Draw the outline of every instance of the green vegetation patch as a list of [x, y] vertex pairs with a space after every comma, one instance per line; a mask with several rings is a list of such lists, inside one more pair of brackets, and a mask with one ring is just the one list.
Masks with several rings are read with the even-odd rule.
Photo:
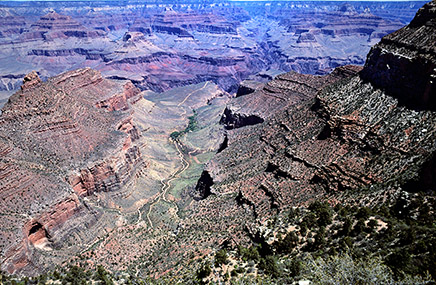
[[193, 132], [193, 131], [197, 130], [198, 123], [197, 122], [197, 114], [196, 110], [193, 110], [193, 115], [188, 117], [189, 120], [188, 125], [183, 131], [175, 131], [170, 134], [170, 138], [174, 140], [176, 140], [180, 138], [183, 135], [189, 132]]

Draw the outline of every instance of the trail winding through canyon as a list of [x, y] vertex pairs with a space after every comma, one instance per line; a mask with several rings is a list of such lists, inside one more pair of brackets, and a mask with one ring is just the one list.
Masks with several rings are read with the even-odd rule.
[[178, 213], [179, 209], [177, 204], [173, 201], [169, 201], [167, 198], [167, 193], [171, 186], [171, 181], [175, 180], [178, 176], [186, 170], [190, 165], [189, 161], [185, 157], [184, 153], [181, 149], [180, 141], [169, 139], [174, 145], [178, 153], [181, 162], [181, 166], [176, 170], [167, 178], [160, 181], [162, 185], [160, 193], [155, 200], [151, 203], [148, 211], [146, 216], [149, 224], [153, 229], [153, 224], [151, 220], [150, 215], [152, 211], [153, 206], [160, 202], [161, 199], [166, 202], [172, 204], [176, 207], [176, 213]]

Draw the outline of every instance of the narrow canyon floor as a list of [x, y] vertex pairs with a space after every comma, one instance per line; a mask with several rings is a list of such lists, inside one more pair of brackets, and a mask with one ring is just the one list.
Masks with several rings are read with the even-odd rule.
[[167, 261], [169, 256], [178, 263], [183, 259], [188, 260], [187, 255], [193, 253], [195, 242], [191, 244], [186, 240], [176, 248], [180, 252], [167, 252], [170, 244], [173, 251], [178, 241], [179, 232], [183, 226], [184, 212], [193, 200], [190, 193], [195, 188], [204, 166], [217, 151], [224, 139], [223, 127], [219, 122], [230, 96], [211, 81], [174, 89], [159, 94], [149, 91], [143, 92], [143, 98], [133, 105], [133, 121], [142, 135], [139, 142], [141, 153], [147, 164], [145, 169], [136, 173], [135, 178], [120, 192], [100, 192], [86, 198], [87, 203], [103, 212], [99, 227], [102, 234], [87, 244], [82, 244], [77, 259], [85, 259], [92, 264], [101, 264], [112, 270], [126, 270], [137, 275], [153, 276], [157, 278], [166, 271], [161, 269], [175, 264]]

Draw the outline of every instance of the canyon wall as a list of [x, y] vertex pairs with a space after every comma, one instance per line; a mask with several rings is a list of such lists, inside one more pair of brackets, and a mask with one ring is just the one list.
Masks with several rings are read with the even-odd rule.
[[36, 5], [31, 2], [24, 4], [9, 2], [1, 7], [0, 22], [4, 23], [0, 28], [0, 90], [9, 94], [18, 89], [25, 74], [35, 69], [43, 79], [76, 68], [91, 67], [102, 72], [106, 78], [130, 80], [139, 88], [162, 92], [172, 88], [211, 80], [230, 93], [236, 92], [240, 82], [264, 70], [291, 71], [312, 74], [326, 74], [338, 66], [349, 64], [363, 64], [369, 48], [383, 36], [396, 30], [409, 21], [412, 15], [421, 4], [356, 2], [350, 3], [323, 2], [315, 5], [310, 2], [290, 2], [256, 3], [250, 2], [211, 4], [190, 3], [185, 5], [159, 5], [152, 3], [132, 3], [124, 5], [97, 1], [92, 3], [64, 2]]
[[72, 241], [80, 238], [83, 243], [95, 238], [90, 230], [98, 221], [101, 215], [101, 210], [91, 207], [84, 198], [98, 191], [115, 191], [126, 185], [137, 170], [146, 167], [135, 142], [140, 135], [132, 122], [130, 103], [138, 99], [139, 91], [129, 82], [112, 82], [103, 78], [99, 72], [89, 69], [80, 69], [51, 78], [46, 82], [42, 82], [34, 71], [26, 76], [20, 91], [10, 97], [3, 109], [0, 119], [1, 165], [0, 195], [1, 199], [1, 243], [2, 269], [12, 273], [31, 273], [43, 266], [47, 257], [44, 253], [62, 249], [63, 254], [68, 254]]
[[[383, 38], [371, 51], [364, 67], [344, 66], [325, 76], [306, 75], [291, 73], [280, 75], [266, 84], [249, 82], [244, 90], [228, 104], [220, 122], [226, 129], [226, 143], [207, 165], [193, 194], [198, 202], [190, 207], [190, 215], [194, 218], [185, 225], [187, 231], [194, 231], [200, 226], [203, 231], [217, 233], [216, 244], [224, 241], [235, 245], [246, 242], [241, 230], [255, 243], [267, 220], [278, 213], [320, 199], [326, 199], [333, 203], [345, 203], [352, 198], [354, 204], [367, 205], [376, 205], [387, 202], [404, 189], [414, 192], [434, 189], [435, 182], [430, 173], [434, 173], [434, 162], [436, 127], [436, 115], [432, 102], [434, 95], [433, 70], [435, 62], [433, 42], [435, 1], [424, 6], [409, 25]], [[414, 66], [424, 67], [414, 73]]]

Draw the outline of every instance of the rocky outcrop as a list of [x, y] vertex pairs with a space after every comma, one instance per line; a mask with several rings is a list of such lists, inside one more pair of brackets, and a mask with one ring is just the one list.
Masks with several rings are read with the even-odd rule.
[[[243, 96], [238, 96], [232, 100], [231, 104], [228, 105], [221, 119], [221, 123], [225, 125], [226, 129], [239, 128], [248, 125], [253, 125], [261, 123], [267, 118], [292, 105], [311, 98], [325, 86], [338, 80], [350, 76], [361, 69], [355, 66], [347, 66], [339, 68], [329, 75], [324, 77], [298, 74], [294, 72], [279, 75], [273, 80], [263, 85], [258, 85], [256, 90]], [[248, 87], [240, 87], [246, 89]]]
[[254, 92], [259, 89], [263, 88], [263, 84], [262, 83], [250, 80], [244, 80], [244, 81], [240, 83], [236, 96], [237, 97], [243, 96]]
[[[233, 119], [236, 114], [255, 115], [265, 120], [254, 126], [233, 129], [227, 133], [228, 139], [227, 147], [218, 153], [206, 168], [214, 183], [210, 191], [225, 200], [232, 192], [243, 211], [253, 210], [253, 217], [265, 217], [293, 205], [300, 205], [321, 196], [338, 197], [348, 191], [382, 191], [397, 187], [409, 187], [408, 183], [421, 177], [422, 185], [430, 185], [429, 174], [433, 164], [430, 160], [436, 150], [434, 143], [436, 136], [436, 114], [428, 102], [422, 100], [430, 95], [428, 82], [436, 60], [432, 55], [434, 27], [434, 1], [421, 9], [410, 25], [384, 38], [370, 53], [364, 69], [350, 66], [336, 69], [332, 74], [322, 77], [290, 73], [279, 76], [261, 89], [240, 97], [234, 98], [222, 118], [228, 118], [231, 109]], [[402, 89], [403, 95], [408, 93], [408, 87], [412, 82], [416, 85], [414, 97], [423, 104], [427, 103], [425, 110], [416, 111], [416, 106], [403, 103], [403, 97], [394, 91]], [[426, 63], [420, 72], [407, 72], [400, 63], [406, 58], [409, 67]], [[422, 79], [425, 86], [419, 85]]]
[[145, 166], [136, 142], [141, 136], [133, 122], [129, 105], [138, 99], [138, 90], [129, 82], [114, 82], [103, 79], [99, 72], [89, 69], [80, 69], [51, 78], [42, 83], [35, 71], [26, 76], [22, 89], [11, 97], [4, 107], [0, 119], [0, 147], [2, 155], [0, 159], [0, 196], [2, 200], [0, 224], [2, 225], [0, 244], [2, 255], [2, 269], [12, 273], [22, 273], [31, 274], [60, 252], [64, 252], [68, 242], [80, 236], [84, 238], [87, 232], [98, 222], [101, 212], [87, 205], [81, 198], [100, 191], [117, 191], [133, 177], [136, 171]]
[[4, 90], [19, 89], [19, 83], [23, 78], [22, 76], [32, 70], [37, 70], [43, 80], [51, 76], [56, 75], [62, 72], [80, 67], [93, 66], [92, 62], [101, 62], [105, 61], [109, 51], [114, 44], [107, 36], [106, 32], [99, 30], [94, 30], [82, 25], [70, 16], [62, 15], [55, 12], [49, 12], [31, 25], [27, 25], [16, 34], [12, 35], [1, 42], [0, 61], [9, 72], [1, 74], [2, 79], [0, 85], [0, 89]]
[[152, 20], [152, 30], [159, 32], [172, 34], [176, 34], [182, 37], [193, 37], [189, 32], [194, 32], [217, 34], [230, 34], [237, 35], [237, 23], [229, 21], [219, 15], [211, 13], [200, 13], [193, 11], [185, 13], [176, 12], [172, 9], [168, 9], [163, 14], [157, 15]]
[[41, 17], [39, 21], [38, 21], [30, 27], [29, 32], [23, 34], [23, 38], [30, 40], [42, 39], [48, 41], [53, 40], [59, 38], [66, 38], [70, 37], [81, 38], [94, 38], [103, 36], [105, 33], [101, 31], [90, 31], [71, 18], [70, 16], [62, 15], [53, 11]]
[[436, 37], [434, 33], [434, 27], [436, 24], [436, 5], [434, 1], [427, 4], [419, 10], [416, 16], [409, 25], [383, 38], [371, 51], [368, 57], [362, 77], [388, 93], [398, 99], [400, 103], [408, 107], [423, 110], [436, 110], [436, 98], [434, 95], [436, 92]]
[[123, 90], [120, 93], [110, 97], [97, 103], [96, 106], [99, 108], [104, 108], [110, 111], [127, 110], [129, 107], [129, 99], [133, 98], [139, 94], [139, 90], [129, 81], [123, 86]]
[[[129, 28], [129, 32], [137, 32], [141, 33], [145, 35], [152, 35], [152, 29], [150, 23], [147, 19], [141, 18], [139, 18], [134, 21], [134, 22]], [[125, 41], [129, 39], [130, 38], [126, 37], [122, 40], [126, 40]]]
[[0, 39], [3, 38], [15, 37], [17, 35], [23, 32], [23, 30], [27, 27], [28, 23], [28, 19], [24, 17], [12, 14], [10, 10], [6, 10], [5, 8], [0, 8], [4, 11], [0, 11]]
[[203, 171], [199, 180], [195, 188], [195, 190], [191, 195], [194, 199], [195, 200], [200, 200], [205, 199], [209, 196], [211, 195], [211, 187], [214, 184], [212, 179], [210, 175], [207, 171]]
[[40, 84], [42, 82], [38, 75], [35, 71], [33, 71], [25, 76], [21, 88], [23, 90], [28, 89]]

